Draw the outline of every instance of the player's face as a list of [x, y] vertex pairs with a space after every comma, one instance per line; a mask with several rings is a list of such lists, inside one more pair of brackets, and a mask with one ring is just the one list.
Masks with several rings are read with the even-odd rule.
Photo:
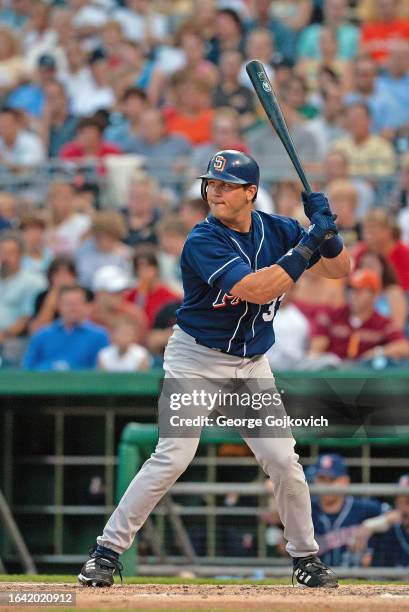
[[[336, 478], [324, 475], [320, 475], [315, 478], [315, 484], [319, 485], [323, 485], [346, 486], [349, 482], [349, 478], [346, 476], [340, 476]], [[338, 502], [340, 503], [344, 498], [344, 495], [334, 494], [326, 494], [319, 497], [320, 501], [323, 506], [328, 505], [332, 505]]]
[[[208, 180], [207, 197], [211, 213], [218, 219], [233, 229], [236, 229], [237, 224], [247, 220], [250, 224], [252, 200], [256, 192], [256, 185], [247, 186], [239, 185], [217, 180]], [[238, 229], [238, 231], [247, 231]]]

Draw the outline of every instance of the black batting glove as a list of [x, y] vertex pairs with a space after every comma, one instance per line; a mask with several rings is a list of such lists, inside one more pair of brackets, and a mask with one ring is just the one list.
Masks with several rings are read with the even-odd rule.
[[311, 220], [311, 224], [307, 231], [307, 235], [305, 238], [305, 242], [313, 252], [315, 250], [328, 239], [338, 233], [337, 227], [335, 223], [336, 216], [325, 211], [321, 213], [319, 212], [313, 213]]
[[327, 213], [330, 215], [332, 214], [329, 201], [325, 194], [320, 192], [314, 192], [308, 193], [303, 191], [301, 195], [305, 213], [309, 220], [311, 221], [314, 213]]

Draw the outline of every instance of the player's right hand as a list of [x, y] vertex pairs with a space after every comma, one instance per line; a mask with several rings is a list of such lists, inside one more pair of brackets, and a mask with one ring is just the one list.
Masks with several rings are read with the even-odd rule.
[[311, 224], [307, 231], [309, 236], [314, 239], [318, 247], [331, 236], [335, 235], [339, 232], [335, 223], [336, 215], [333, 215], [329, 210], [322, 212], [316, 212], [312, 214], [311, 220]]

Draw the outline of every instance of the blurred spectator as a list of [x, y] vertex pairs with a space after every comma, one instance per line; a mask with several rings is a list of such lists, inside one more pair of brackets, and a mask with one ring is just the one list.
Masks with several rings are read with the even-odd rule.
[[118, 116], [113, 115], [113, 122], [105, 129], [104, 136], [106, 140], [113, 143], [119, 147], [126, 153], [131, 150], [136, 140], [140, 137], [141, 131], [141, 120], [143, 112], [148, 108], [146, 94], [143, 90], [136, 87], [131, 87], [126, 89], [121, 98], [119, 108], [121, 112]]
[[339, 46], [336, 29], [328, 26], [324, 26], [320, 28], [319, 37], [319, 41], [320, 57], [302, 57], [296, 64], [295, 71], [306, 79], [309, 90], [314, 92], [319, 88], [320, 82], [320, 74], [324, 69], [332, 71], [335, 75], [343, 92], [347, 91], [351, 88], [352, 63], [351, 59], [344, 59], [339, 57], [338, 46]]
[[121, 5], [113, 11], [113, 19], [119, 22], [123, 29], [125, 38], [139, 43], [143, 43], [148, 51], [153, 46], [165, 40], [169, 32], [169, 26], [167, 16], [156, 11], [152, 3], [147, 0], [125, 0]]
[[[384, 513], [386, 509], [384, 505], [375, 500], [355, 497], [348, 495], [326, 493], [312, 500], [312, 517], [317, 541], [319, 545], [319, 554], [323, 561], [334, 566], [359, 566], [364, 552], [357, 543], [360, 533], [365, 527], [367, 521]], [[344, 457], [335, 453], [320, 455], [314, 467], [314, 483], [318, 485], [333, 486], [346, 486], [350, 484], [350, 479]], [[385, 516], [385, 520], [388, 520], [388, 512]]]
[[346, 136], [346, 133], [342, 125], [343, 107], [341, 89], [337, 86], [333, 86], [322, 92], [324, 106], [320, 115], [312, 119], [308, 124], [308, 128], [314, 135], [319, 143], [321, 154], [324, 157], [334, 142], [335, 141]]
[[16, 172], [31, 168], [44, 162], [45, 158], [45, 153], [40, 137], [24, 128], [23, 123], [22, 116], [19, 111], [8, 107], [4, 107], [0, 111], [0, 164], [12, 172]]
[[177, 176], [185, 167], [192, 148], [190, 143], [186, 138], [181, 135], [167, 133], [166, 124], [162, 113], [160, 110], [152, 108], [144, 111], [141, 117], [140, 136], [135, 137], [130, 147], [129, 152], [141, 155], [146, 159], [146, 168], [150, 175], [158, 180], [163, 185], [167, 185], [174, 186], [177, 180]]
[[94, 162], [108, 155], [113, 155], [120, 154], [121, 150], [114, 144], [104, 141], [102, 137], [104, 129], [98, 119], [92, 117], [81, 119], [78, 125], [77, 132], [77, 139], [65, 144], [60, 151], [59, 155], [61, 159], [78, 161], [83, 160], [87, 162]]
[[56, 79], [56, 70], [57, 68], [55, 60], [51, 54], [44, 54], [39, 57], [36, 69], [30, 80], [26, 80], [13, 90], [8, 98], [8, 106], [27, 113], [29, 117], [40, 118], [44, 111], [45, 97], [45, 86]]
[[120, 98], [126, 88], [133, 87], [137, 87], [145, 91], [149, 102], [156, 105], [162, 100], [163, 88], [166, 83], [164, 75], [160, 66], [158, 67], [156, 63], [145, 54], [141, 45], [135, 42], [129, 40], [125, 40], [119, 45], [118, 52], [118, 56], [120, 64], [111, 82], [115, 85], [116, 96]]
[[337, 215], [337, 227], [346, 247], [350, 248], [356, 245], [361, 238], [361, 225], [357, 218], [356, 213], [358, 198], [358, 193], [356, 188], [350, 181], [344, 180], [335, 180], [327, 186], [326, 192], [331, 203], [332, 212]]
[[370, 251], [383, 256], [387, 259], [394, 269], [400, 285], [405, 291], [409, 291], [409, 247], [400, 241], [400, 229], [395, 219], [389, 215], [386, 211], [378, 209], [369, 212], [363, 220], [363, 243], [357, 247], [355, 254], [355, 258], [358, 263], [363, 253]]
[[77, 71], [77, 79], [68, 79], [68, 90], [71, 102], [71, 109], [74, 115], [83, 116], [89, 116], [101, 109], [111, 110], [115, 104], [115, 98], [114, 93], [110, 85], [111, 71], [109, 68], [106, 55], [102, 49], [97, 49], [91, 53], [88, 59], [88, 70], [82, 66], [83, 57], [79, 49], [72, 52], [78, 56], [74, 61], [79, 61], [81, 57], [81, 63]]
[[90, 311], [90, 316], [91, 320], [112, 332], [119, 319], [125, 320], [133, 326], [134, 330], [134, 340], [139, 344], [144, 344], [147, 327], [147, 321], [146, 316], [141, 307], [126, 300], [126, 290], [129, 290], [133, 284], [132, 278], [123, 269], [110, 265], [99, 269], [94, 276], [92, 288], [95, 293], [95, 298]]
[[304, 29], [310, 22], [313, 12], [313, 8], [314, 2], [311, 0], [284, 0], [280, 2], [272, 2], [270, 10], [272, 16], [291, 29], [298, 32]]
[[21, 235], [16, 232], [1, 232], [0, 238], [0, 346], [8, 340], [22, 336], [26, 333], [28, 321], [33, 312], [35, 299], [39, 292], [45, 288], [45, 281], [42, 275], [24, 269], [22, 264], [24, 249], [24, 245]]
[[213, 119], [214, 111], [211, 107], [211, 90], [206, 82], [201, 80], [199, 76], [181, 71], [174, 74], [171, 79], [172, 97], [172, 107], [166, 110], [166, 122], [169, 133], [174, 134], [178, 134], [184, 136], [194, 145], [205, 143], [209, 142], [211, 137], [211, 124]]
[[[394, 96], [388, 90], [379, 88], [376, 83], [377, 69], [375, 62], [370, 57], [362, 56], [355, 61], [354, 68], [354, 79], [352, 91], [347, 94], [344, 101], [347, 105], [357, 102], [363, 102], [368, 105], [372, 118], [371, 131], [392, 139], [396, 129], [403, 126], [405, 122], [399, 106]], [[405, 110], [406, 114], [409, 112]]]
[[185, 199], [182, 203], [179, 212], [181, 220], [185, 224], [189, 231], [197, 224], [202, 222], [206, 218], [209, 213], [209, 208], [207, 203], [201, 198], [197, 198], [193, 199]]
[[306, 119], [312, 119], [318, 115], [318, 109], [309, 102], [307, 94], [308, 90], [304, 76], [293, 74], [287, 83], [282, 87], [281, 92], [285, 91], [285, 98], [289, 107], [295, 111], [302, 117]]
[[390, 47], [392, 40], [400, 39], [409, 40], [409, 20], [404, 18], [399, 18], [400, 0], [376, 0], [376, 15], [375, 20], [362, 23], [360, 41], [361, 47], [365, 52], [369, 53], [376, 62], [381, 65], [388, 59]]
[[135, 246], [142, 243], [156, 243], [157, 239], [155, 225], [161, 215], [160, 209], [158, 205], [158, 190], [157, 185], [153, 178], [146, 175], [134, 177], [131, 185], [128, 206], [125, 212], [125, 216], [128, 229], [128, 233], [124, 240], [125, 243], [131, 246]]
[[308, 351], [310, 335], [310, 325], [308, 320], [291, 300], [291, 290], [286, 295], [281, 302], [280, 308], [274, 319], [275, 343], [267, 352], [267, 357], [272, 370], [276, 371], [303, 369]]
[[274, 79], [273, 57], [274, 55], [274, 43], [272, 34], [268, 29], [258, 28], [249, 32], [246, 40], [245, 51], [245, 60], [242, 64], [239, 79], [240, 84], [251, 89], [252, 86], [251, 81], [246, 71], [246, 63], [255, 58], [262, 62], [269, 78], [273, 83]]
[[25, 53], [26, 64], [31, 72], [37, 64], [39, 57], [45, 54], [53, 54], [54, 50], [57, 45], [58, 41], [57, 33], [52, 29], [50, 21], [52, 10], [51, 5], [40, 1], [33, 1], [31, 9], [30, 18], [24, 27], [23, 34], [23, 42]]
[[322, 315], [326, 317], [329, 311], [333, 308], [341, 307], [345, 303], [344, 292], [344, 284], [343, 279], [326, 279], [317, 275], [308, 270], [295, 285], [292, 297], [292, 301], [297, 307], [308, 319], [314, 330]]
[[117, 22], [112, 20], [106, 22], [102, 28], [101, 33], [102, 48], [106, 55], [109, 69], [116, 69], [120, 65], [121, 61], [118, 51], [120, 44], [124, 41], [123, 30], [122, 26]]
[[[63, 5], [56, 6], [54, 5], [51, 13], [50, 20], [51, 29], [55, 36], [57, 42], [53, 47], [52, 53], [57, 63], [59, 76], [63, 74], [67, 67], [67, 61], [66, 50], [69, 43], [74, 41], [77, 37], [72, 19], [73, 15], [72, 11]], [[31, 54], [29, 54], [28, 61], [30, 61], [32, 55], [35, 60], [37, 59], [35, 52]], [[44, 53], [43, 49], [40, 53]]]
[[22, 233], [25, 250], [22, 265], [24, 269], [41, 274], [45, 273], [53, 257], [51, 250], [46, 245], [46, 222], [43, 216], [38, 213], [31, 213], [22, 217], [20, 225], [20, 229]]
[[[175, 57], [171, 72], [182, 69], [191, 73], [197, 74], [211, 86], [215, 86], [220, 77], [217, 69], [213, 63], [206, 59], [206, 50], [205, 40], [193, 21], [189, 21], [182, 23], [174, 38], [176, 49], [172, 47], [172, 53]], [[162, 61], [159, 66], [162, 70]]]
[[107, 13], [102, 3], [98, 2], [90, 3], [89, 0], [70, 0], [70, 7], [73, 11], [73, 23], [80, 39], [86, 39], [87, 44], [90, 48], [94, 48], [98, 40], [98, 35], [102, 27], [108, 19]]
[[[246, 133], [246, 141], [253, 156], [257, 159], [260, 166], [262, 180], [268, 182], [275, 180], [285, 180], [292, 179], [296, 174], [282, 144], [275, 132], [272, 132], [270, 125], [264, 121]], [[290, 92], [291, 80], [284, 82], [279, 93], [280, 101], [289, 130], [300, 157], [308, 171], [319, 170], [322, 159], [318, 142], [298, 113], [290, 103], [291, 96]]]
[[70, 111], [77, 116], [82, 114], [81, 110], [76, 103], [76, 96], [82, 95], [82, 90], [90, 91], [93, 85], [93, 81], [91, 72], [89, 66], [86, 61], [86, 54], [81, 45], [77, 37], [73, 37], [66, 41], [64, 48], [64, 53], [66, 62], [66, 66], [61, 76], [61, 81], [65, 87], [70, 103]]
[[282, 181], [276, 184], [274, 192], [274, 198], [276, 202], [276, 210], [277, 214], [288, 217], [298, 218], [301, 207], [301, 190], [300, 183], [293, 181]]
[[44, 89], [45, 97], [45, 103], [39, 127], [39, 132], [45, 147], [50, 158], [55, 158], [59, 156], [60, 151], [64, 145], [73, 140], [77, 131], [78, 123], [78, 118], [70, 114], [69, 107], [69, 102], [63, 85], [59, 82], [55, 80], [45, 85]]
[[195, 177], [203, 171], [207, 166], [211, 157], [218, 151], [232, 149], [239, 150], [244, 152], [248, 151], [247, 147], [240, 134], [240, 121], [238, 113], [232, 108], [224, 107], [226, 108], [219, 108], [215, 111], [212, 122], [211, 139], [209, 143], [196, 146], [192, 152], [190, 163], [192, 173]]
[[92, 218], [96, 210], [100, 209], [100, 204], [99, 200], [100, 192], [99, 185], [92, 182], [84, 182], [80, 181], [75, 186], [74, 203], [74, 207], [77, 212], [85, 214]]
[[385, 93], [393, 98], [397, 107], [397, 125], [409, 127], [409, 41], [399, 40], [392, 40], [390, 44], [390, 54], [383, 71], [378, 77], [376, 81], [376, 86], [378, 91]]
[[174, 302], [182, 296], [173, 291], [161, 280], [160, 276], [159, 263], [155, 247], [146, 245], [142, 245], [136, 248], [134, 258], [134, 270], [137, 281], [136, 287], [130, 290], [126, 298], [132, 303], [136, 304], [144, 310], [150, 327], [152, 326], [160, 309], [169, 303]]
[[173, 332], [173, 328], [176, 323], [176, 311], [181, 306], [182, 302], [179, 300], [171, 302], [160, 308], [156, 316], [152, 327], [149, 331], [147, 336], [146, 343], [148, 348], [154, 357], [156, 365], [162, 365], [162, 358], [169, 339]]
[[315, 23], [307, 27], [301, 34], [298, 41], [297, 50], [297, 54], [299, 58], [320, 58], [320, 49], [319, 40], [322, 27], [328, 26], [336, 31], [338, 42], [338, 59], [349, 60], [355, 58], [358, 52], [359, 29], [350, 23], [347, 19], [348, 4], [347, 0], [324, 0], [323, 7], [324, 14], [323, 25]]
[[5, 27], [0, 27], [0, 95], [2, 98], [11, 90], [18, 85], [20, 81], [25, 75], [25, 68], [24, 59], [20, 50], [20, 44], [16, 35], [13, 31]]
[[207, 58], [216, 64], [219, 64], [221, 54], [226, 51], [233, 50], [243, 52], [244, 34], [243, 27], [240, 17], [236, 11], [229, 8], [218, 10], [216, 15], [214, 36], [208, 41], [209, 49]]
[[407, 326], [408, 308], [408, 302], [405, 292], [398, 283], [394, 269], [384, 256], [369, 251], [362, 254], [358, 262], [357, 268], [370, 270], [376, 273], [381, 280], [382, 290], [375, 304], [375, 310], [380, 314], [384, 316], [389, 317], [397, 328], [404, 330]]
[[55, 181], [50, 184], [47, 206], [51, 217], [51, 222], [47, 232], [47, 243], [49, 247], [54, 254], [65, 254], [70, 255], [75, 253], [81, 241], [91, 225], [91, 220], [89, 216], [85, 214], [76, 212], [74, 205], [74, 188], [68, 181]]
[[374, 190], [368, 181], [357, 177], [350, 177], [349, 164], [348, 158], [346, 154], [338, 150], [333, 149], [328, 151], [324, 159], [323, 167], [324, 185], [334, 180], [350, 180], [357, 190], [358, 196], [358, 201], [356, 213], [357, 218], [361, 221], [364, 216], [374, 204], [375, 200], [375, 194]]
[[12, 194], [5, 191], [0, 191], [0, 232], [3, 230], [18, 228], [19, 224], [19, 219], [17, 211], [17, 203], [16, 199]]
[[390, 207], [393, 212], [398, 214], [398, 222], [402, 232], [402, 240], [409, 246], [409, 152], [401, 158], [401, 163], [400, 178], [398, 187], [391, 197], [390, 203]]
[[[372, 567], [405, 567], [409, 566], [409, 495], [405, 493], [398, 493], [395, 498], [394, 503], [394, 507], [397, 515], [395, 523], [389, 530], [385, 530], [386, 525], [376, 525], [372, 533], [378, 533], [371, 541], [371, 547], [370, 554]], [[409, 474], [404, 474], [399, 479], [398, 483], [400, 487], [409, 487]]]
[[378, 135], [371, 134], [372, 119], [369, 107], [365, 103], [357, 102], [352, 104], [347, 108], [346, 115], [346, 128], [349, 135], [334, 142], [333, 148], [344, 153], [348, 159], [351, 175], [356, 176], [378, 178], [390, 176], [395, 172], [396, 164], [395, 154], [393, 149], [389, 142], [384, 138]]
[[160, 251], [159, 252], [159, 261], [161, 273], [161, 278], [166, 279], [167, 286], [178, 294], [182, 295], [183, 291], [180, 266], [180, 258], [182, 251], [188, 232], [187, 228], [178, 214], [170, 214], [159, 221], [156, 227], [159, 240]]
[[132, 372], [145, 370], [149, 369], [151, 360], [149, 353], [146, 348], [135, 343], [134, 339], [135, 333], [134, 325], [125, 320], [124, 321], [118, 320], [112, 333], [112, 343], [108, 346], [99, 351], [97, 358], [98, 368], [105, 371], [126, 372]]
[[310, 355], [315, 356], [325, 353], [333, 353], [342, 359], [367, 361], [382, 355], [385, 359], [398, 360], [409, 356], [409, 342], [401, 330], [397, 329], [391, 320], [377, 313], [374, 307], [381, 289], [381, 280], [373, 271], [360, 269], [354, 272], [349, 281], [349, 289], [346, 306], [328, 312], [326, 316], [321, 316], [319, 323], [313, 331], [310, 350]]
[[92, 369], [96, 367], [97, 354], [103, 347], [108, 345], [109, 341], [106, 331], [88, 320], [88, 308], [85, 289], [77, 285], [60, 288], [58, 296], [58, 308], [61, 318], [37, 331], [32, 337], [23, 360], [23, 368], [30, 370], [73, 370]]
[[[59, 314], [58, 309], [58, 295], [61, 288], [77, 285], [77, 276], [74, 262], [70, 257], [64, 256], [57, 256], [49, 265], [47, 272], [48, 287], [36, 296], [33, 315], [29, 325], [29, 329], [31, 334], [58, 318]], [[86, 295], [88, 303], [92, 301], [93, 295], [91, 291], [86, 289]]]
[[93, 279], [98, 269], [108, 266], [114, 266], [123, 271], [130, 274], [131, 266], [130, 262], [132, 251], [129, 246], [125, 245], [122, 241], [126, 236], [127, 230], [124, 220], [120, 212], [112, 210], [106, 210], [95, 213], [91, 229], [91, 237], [80, 245], [75, 254], [79, 283], [86, 287], [91, 288]]
[[254, 95], [250, 89], [244, 86], [238, 81], [242, 63], [242, 57], [240, 53], [236, 51], [227, 51], [221, 55], [219, 68], [220, 76], [219, 83], [214, 91], [213, 98], [213, 104], [216, 108], [221, 107], [228, 107], [237, 111], [240, 116], [240, 122], [242, 127], [247, 127], [255, 122], [255, 104]]
[[2, 3], [0, 10], [0, 22], [5, 24], [14, 30], [21, 30], [28, 20], [31, 10], [31, 0], [15, 0], [11, 3]]
[[[296, 36], [294, 31], [288, 27], [280, 20], [275, 17], [272, 11], [272, 0], [255, 0], [252, 4], [252, 13], [250, 17], [245, 23], [247, 32], [257, 28], [266, 28], [272, 33], [276, 49], [279, 50], [283, 57], [287, 60], [293, 61], [295, 57], [295, 44]], [[297, 17], [302, 19], [302, 8], [300, 13], [297, 9]]]

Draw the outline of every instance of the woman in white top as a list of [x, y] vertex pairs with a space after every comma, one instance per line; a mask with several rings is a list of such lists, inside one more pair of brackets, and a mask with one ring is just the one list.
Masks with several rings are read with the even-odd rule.
[[55, 181], [50, 186], [48, 202], [48, 208], [51, 213], [51, 223], [47, 232], [47, 244], [50, 250], [56, 255], [73, 255], [78, 248], [84, 236], [90, 228], [91, 224], [91, 219], [89, 215], [75, 211], [74, 188], [69, 182], [59, 181]]

